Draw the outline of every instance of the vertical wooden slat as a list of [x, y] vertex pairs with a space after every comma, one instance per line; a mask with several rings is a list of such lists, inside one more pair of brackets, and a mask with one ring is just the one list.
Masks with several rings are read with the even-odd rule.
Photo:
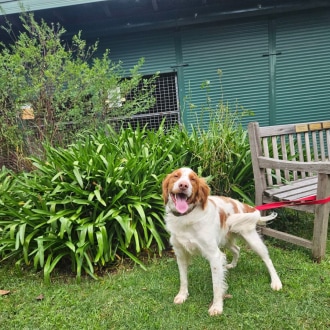
[[[270, 157], [269, 148], [269, 143], [267, 138], [263, 138], [262, 141], [263, 149], [263, 153], [265, 157]], [[272, 186], [273, 184], [273, 180], [272, 176], [271, 169], [267, 168], [266, 170], [267, 178], [267, 184], [268, 186]]]
[[327, 130], [326, 132], [327, 148], [328, 159], [326, 160], [330, 161], [330, 130]]
[[[304, 162], [304, 152], [303, 148], [302, 137], [300, 133], [297, 133], [297, 141], [298, 153], [299, 161]], [[301, 171], [303, 172], [299, 172], [301, 173], [301, 177], [303, 178], [307, 177], [306, 176], [305, 172]]]
[[[284, 160], [288, 160], [287, 153], [287, 148], [286, 137], [285, 135], [281, 135], [280, 137], [281, 143], [282, 159]], [[284, 172], [284, 176], [287, 181], [291, 180], [290, 179], [290, 175], [288, 170], [285, 170]]]
[[314, 131], [310, 134], [312, 134], [312, 144], [313, 148], [312, 159], [316, 161], [320, 160], [319, 159], [318, 150], [317, 138], [317, 134], [316, 136], [317, 132], [315, 131]]
[[[309, 136], [309, 132], [305, 132], [304, 136], [305, 140], [305, 144], [304, 149], [305, 147], [307, 161], [312, 161], [311, 152], [311, 148]], [[311, 172], [306, 172], [306, 175], [311, 176]]]
[[305, 140], [304, 147], [306, 154], [306, 161], [311, 161], [311, 150], [310, 143], [309, 134], [307, 131], [304, 135]]
[[319, 131], [319, 137], [320, 153], [321, 161], [326, 161], [325, 143], [324, 140], [324, 133], [321, 129], [321, 131]]
[[[290, 134], [289, 133], [289, 138], [290, 154], [290, 158], [293, 162], [294, 161], [296, 160], [295, 143], [294, 135]], [[297, 171], [293, 171], [293, 180], [297, 180], [298, 178]]]
[[[278, 146], [277, 142], [278, 138], [277, 136], [272, 136], [271, 141], [272, 141], [273, 157], [275, 159], [279, 159]], [[276, 179], [277, 184], [280, 184], [281, 182], [281, 174], [279, 169], [275, 169]]]

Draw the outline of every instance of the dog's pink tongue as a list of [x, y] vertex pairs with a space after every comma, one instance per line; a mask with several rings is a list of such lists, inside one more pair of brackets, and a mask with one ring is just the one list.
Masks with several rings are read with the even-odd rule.
[[187, 211], [189, 206], [188, 205], [187, 200], [186, 202], [186, 198], [182, 198], [180, 195], [176, 195], [176, 208], [178, 212], [182, 214], [186, 212]]

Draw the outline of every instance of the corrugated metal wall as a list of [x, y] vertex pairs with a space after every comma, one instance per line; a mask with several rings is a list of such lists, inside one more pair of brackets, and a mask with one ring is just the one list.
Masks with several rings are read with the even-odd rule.
[[[183, 62], [190, 66], [184, 68], [185, 93], [188, 97], [184, 110], [184, 120], [190, 124], [196, 124], [198, 120], [196, 114], [204, 113], [206, 121], [209, 115], [205, 110], [210, 99], [213, 111], [220, 99], [230, 103], [231, 109], [242, 106], [247, 109], [253, 111], [258, 119], [265, 123], [269, 121], [268, 99], [269, 79], [269, 73], [268, 58], [262, 56], [268, 52], [268, 23], [266, 19], [242, 23], [223, 24], [206, 28], [190, 29], [185, 29], [182, 33]], [[209, 80], [209, 93], [207, 88], [200, 88]], [[252, 121], [251, 117], [245, 117], [244, 122]], [[221, 70], [221, 78], [218, 71]]]
[[176, 57], [174, 44], [173, 31], [162, 31], [160, 30], [155, 32], [151, 31], [140, 33], [125, 35], [120, 35], [113, 37], [109, 40], [102, 41], [110, 51], [110, 57], [112, 61], [122, 61], [125, 74], [129, 76], [129, 69], [136, 65], [139, 59], [143, 57], [145, 60], [141, 73], [146, 74], [153, 74], [158, 71], [161, 73], [167, 73], [173, 71], [172, 67], [176, 65]]
[[[133, 67], [140, 57], [145, 57], [144, 74], [172, 72], [176, 65], [188, 64], [188, 66], [177, 67], [179, 87], [182, 96], [180, 105], [185, 124], [189, 127], [203, 121], [207, 124], [209, 116], [207, 108], [210, 103], [213, 111], [221, 98], [230, 104], [232, 111], [241, 106], [254, 112], [254, 116], [244, 117], [243, 123], [257, 120], [263, 125], [330, 119], [330, 10], [324, 10], [299, 14], [295, 13], [261, 18], [252, 18], [235, 22], [224, 22], [213, 25], [183, 28], [175, 32], [171, 30], [161, 30], [118, 36], [101, 42], [111, 49], [111, 60], [122, 60], [126, 70]], [[221, 78], [218, 69], [222, 72]]]
[[330, 11], [314, 14], [308, 13], [301, 15], [295, 15], [280, 17], [276, 20], [276, 47], [282, 54], [277, 56], [276, 67], [276, 124], [289, 123], [307, 121], [330, 120]]

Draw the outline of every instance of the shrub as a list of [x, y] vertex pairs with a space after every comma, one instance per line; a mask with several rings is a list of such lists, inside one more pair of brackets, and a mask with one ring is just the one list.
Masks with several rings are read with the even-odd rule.
[[[2, 119], [0, 123], [0, 138], [2, 157], [6, 158], [13, 157], [12, 161], [8, 163], [13, 167], [24, 167], [25, 163], [19, 162], [21, 155], [42, 155], [43, 151], [42, 142], [64, 146], [73, 141], [75, 134], [87, 128], [93, 129], [103, 125], [105, 120], [120, 116], [125, 117], [150, 108], [155, 100], [152, 94], [155, 76], [149, 79], [142, 79], [139, 70], [143, 64], [143, 58], [131, 70], [130, 79], [123, 79], [123, 74], [120, 63], [115, 63], [110, 60], [110, 51], [106, 50], [100, 58], [95, 56], [98, 49], [98, 42], [90, 46], [81, 38], [80, 32], [72, 38], [71, 42], [64, 42], [65, 29], [58, 24], [48, 24], [44, 21], [37, 22], [32, 14], [23, 13], [20, 17], [22, 25], [21, 32], [16, 36], [9, 21], [2, 27], [15, 41], [11, 44], [0, 44], [0, 113]], [[125, 98], [131, 93], [135, 98]]]
[[161, 183], [165, 174], [184, 164], [186, 152], [185, 144], [187, 140], [186, 134], [179, 129], [174, 129], [171, 134], [165, 134], [162, 127], [157, 131], [142, 129], [133, 130], [129, 128], [116, 133], [107, 125], [106, 129], [86, 134], [67, 149], [45, 146], [47, 161], [33, 158], [33, 165], [37, 168], [33, 172], [14, 175], [4, 170], [1, 175], [4, 179], [0, 189], [0, 229], [0, 252], [3, 258], [15, 257], [19, 263], [33, 264], [36, 269], [43, 268], [46, 282], [50, 280], [50, 275], [54, 268], [61, 260], [71, 265], [79, 280], [83, 270], [95, 278], [95, 267], [102, 267], [118, 258], [125, 255], [141, 265], [138, 255], [155, 244], [160, 254], [167, 240], [162, 217], [163, 213], [163, 202], [161, 198]]
[[33, 265], [35, 269], [43, 269], [45, 279], [48, 283], [52, 272], [57, 265], [69, 264], [79, 281], [83, 272], [95, 278], [97, 269], [126, 256], [143, 266], [140, 255], [154, 247], [160, 252], [164, 249], [168, 236], [164, 228], [163, 215], [164, 210], [161, 195], [161, 183], [165, 175], [178, 167], [187, 166], [191, 167], [201, 175], [206, 176], [214, 194], [221, 194], [242, 198], [249, 203], [254, 190], [250, 151], [246, 130], [242, 127], [240, 119], [246, 113], [237, 107], [233, 112], [229, 105], [220, 100], [215, 108], [208, 105], [203, 111], [207, 110], [210, 120], [206, 128], [198, 124], [190, 133], [183, 127], [176, 127], [166, 131], [163, 125], [156, 131], [140, 128], [134, 130], [130, 127], [117, 132], [109, 125], [78, 135], [75, 143], [66, 148], [53, 146], [49, 143], [44, 143], [45, 157], [31, 157], [34, 170], [15, 174], [3, 168], [0, 174], [0, 253], [1, 259], [15, 258], [18, 264], [23, 263]]
[[[247, 130], [242, 126], [242, 117], [254, 115], [253, 113], [236, 104], [233, 105], [223, 101], [222, 95], [218, 100], [214, 101], [211, 97], [211, 90], [210, 81], [205, 81], [201, 87], [206, 92], [206, 102], [200, 107], [196, 113], [197, 117], [197, 123], [192, 129], [189, 149], [191, 157], [191, 163], [197, 163], [199, 168], [199, 173], [207, 177], [212, 190], [212, 194], [229, 196], [243, 200], [253, 205], [254, 197], [254, 183], [251, 158]], [[188, 98], [187, 102], [191, 111], [196, 111], [196, 107]], [[206, 124], [202, 119], [207, 118]], [[221, 77], [221, 70], [219, 74]]]
[[211, 121], [207, 130], [199, 128], [193, 129], [192, 134], [193, 136], [191, 145], [192, 163], [198, 163], [199, 171], [205, 176], [209, 176], [209, 183], [211, 187], [212, 194], [229, 196], [242, 199], [249, 203], [253, 203], [254, 186], [250, 148], [247, 135], [247, 131], [237, 122], [237, 118], [230, 111], [228, 106], [222, 104], [220, 111], [223, 111], [218, 119]]

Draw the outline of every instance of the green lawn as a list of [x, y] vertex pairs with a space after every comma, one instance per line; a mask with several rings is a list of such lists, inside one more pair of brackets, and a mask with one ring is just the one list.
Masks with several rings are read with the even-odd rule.
[[[273, 261], [283, 282], [283, 290], [279, 292], [272, 292], [267, 271], [262, 262], [252, 251], [242, 248], [241, 259], [237, 267], [229, 272], [227, 278], [229, 286], [228, 293], [233, 296], [225, 301], [223, 315], [215, 317], [208, 316], [208, 306], [212, 298], [211, 277], [208, 263], [203, 259], [197, 257], [190, 268], [190, 296], [184, 304], [179, 306], [173, 304], [173, 299], [178, 289], [179, 282], [177, 266], [174, 258], [166, 257], [149, 261], [146, 272], [138, 267], [127, 269], [123, 267], [115, 274], [107, 274], [98, 281], [89, 278], [83, 279], [81, 284], [76, 284], [75, 279], [64, 275], [53, 276], [52, 284], [48, 286], [44, 284], [42, 275], [29, 272], [19, 272], [8, 265], [0, 264], [0, 290], [10, 290], [10, 294], [0, 296], [0, 325], [1, 329], [130, 329], [199, 329], [330, 329], [330, 242], [328, 243], [328, 257], [320, 264], [313, 263], [309, 257], [309, 251], [298, 248], [284, 248], [268, 244]], [[44, 299], [35, 299], [42, 294]]]

